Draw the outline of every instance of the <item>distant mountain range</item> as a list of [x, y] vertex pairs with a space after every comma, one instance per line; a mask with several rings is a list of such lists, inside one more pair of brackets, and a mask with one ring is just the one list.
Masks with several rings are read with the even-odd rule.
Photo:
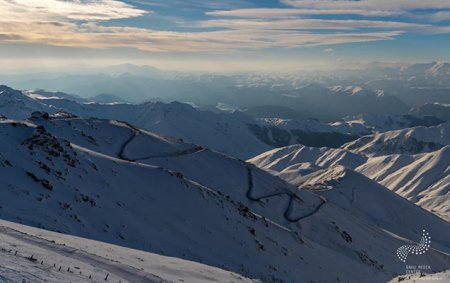
[[450, 104], [436, 103], [427, 103], [422, 106], [415, 109], [412, 109], [411, 112], [412, 113], [416, 115], [431, 115], [445, 121], [450, 121]]
[[[234, 74], [186, 73], [171, 71], [164, 71], [148, 66], [120, 65], [97, 69], [86, 68], [82, 70], [69, 72], [40, 72], [10, 75], [0, 75], [0, 81], [20, 89], [44, 89], [82, 95], [85, 99], [102, 94], [117, 96], [125, 102], [140, 103], [155, 99], [166, 102], [181, 101], [191, 102], [206, 108], [222, 103], [241, 109], [247, 109], [248, 114], [260, 118], [274, 118], [273, 113], [280, 113], [276, 118], [293, 119], [308, 119], [313, 118], [328, 122], [351, 116], [362, 114], [378, 114], [401, 115], [408, 114], [411, 108], [418, 108], [427, 103], [450, 104], [448, 92], [450, 88], [449, 63], [441, 62], [424, 63], [401, 67], [375, 67], [364, 70], [338, 70], [318, 72], [304, 72], [285, 74], [268, 74], [246, 73]], [[112, 102], [108, 100], [99, 102]]]

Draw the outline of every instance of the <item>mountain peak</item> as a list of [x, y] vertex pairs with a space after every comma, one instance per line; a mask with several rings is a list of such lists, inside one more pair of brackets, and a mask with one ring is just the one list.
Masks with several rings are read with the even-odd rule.
[[15, 90], [10, 87], [6, 85], [0, 85], [0, 94], [7, 93], [16, 92], [20, 92], [17, 90]]

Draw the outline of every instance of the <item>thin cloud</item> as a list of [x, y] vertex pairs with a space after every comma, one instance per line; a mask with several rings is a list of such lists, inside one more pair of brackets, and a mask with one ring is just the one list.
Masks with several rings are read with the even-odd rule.
[[254, 18], [275, 19], [298, 16], [307, 15], [362, 15], [380, 17], [390, 16], [399, 14], [399, 12], [393, 11], [366, 10], [358, 9], [301, 9], [279, 8], [254, 8], [252, 9], [219, 10], [207, 12], [206, 14], [212, 16], [228, 17], [241, 18]]
[[250, 19], [221, 19], [217, 20], [211, 20], [203, 21], [198, 23], [198, 27], [219, 27], [233, 29], [255, 29], [253, 28], [269, 30], [338, 30], [371, 29], [425, 29], [431, 27], [428, 25], [390, 21], [357, 20], [335, 20], [313, 19], [298, 19], [276, 20]]
[[130, 3], [148, 6], [159, 7], [163, 7], [177, 9], [183, 9], [187, 8], [192, 9], [236, 9], [242, 7], [250, 6], [254, 6], [253, 2], [246, 0], [210, 0], [206, 1], [202, 0], [172, 0], [168, 1], [154, 0], [129, 0]]
[[445, 21], [450, 20], [450, 11], [440, 11], [442, 12], [437, 12], [431, 15], [431, 19], [434, 21], [438, 22], [441, 21]]
[[2, 16], [0, 20], [28, 21], [45, 20], [62, 20], [66, 19], [71, 20], [98, 21], [136, 17], [149, 13], [148, 11], [141, 10], [120, 1], [110, 0], [87, 0], [81, 1], [41, 0], [37, 1], [23, 0], [16, 0], [10, 1], [4, 0], [0, 0], [0, 12]]
[[313, 9], [336, 10], [348, 9], [351, 10], [358, 10], [363, 11], [361, 15], [366, 15], [366, 13], [370, 11], [391, 12], [401, 13], [418, 10], [433, 10], [450, 9], [450, 2], [441, 0], [363, 0], [358, 1], [350, 0], [319, 0], [321, 1], [313, 0], [281, 0], [281, 2], [292, 7], [303, 9]]

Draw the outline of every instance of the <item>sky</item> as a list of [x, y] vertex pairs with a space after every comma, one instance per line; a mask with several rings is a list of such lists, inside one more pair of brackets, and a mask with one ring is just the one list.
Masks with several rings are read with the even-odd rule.
[[450, 61], [450, 1], [444, 0], [166, 0], [162, 1], [152, 0], [0, 0], [0, 62], [3, 71], [19, 69], [68, 66], [81, 64], [100, 65], [128, 63], [154, 66], [167, 69], [210, 71], [277, 71], [357, 67], [369, 65], [374, 61], [389, 64], [440, 61]]

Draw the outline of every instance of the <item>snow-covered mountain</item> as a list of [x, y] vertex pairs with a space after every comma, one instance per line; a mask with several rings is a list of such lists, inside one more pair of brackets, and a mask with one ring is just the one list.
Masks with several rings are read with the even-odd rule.
[[450, 186], [450, 144], [435, 152], [414, 155], [396, 155], [375, 157], [371, 158], [364, 164], [355, 169], [370, 178], [389, 188], [395, 192], [420, 206], [450, 221], [450, 196], [449, 192]]
[[[248, 160], [259, 167], [269, 171], [281, 173], [284, 178], [288, 178], [288, 181], [291, 181], [299, 175], [303, 176], [307, 174], [298, 174], [298, 170], [302, 170], [309, 169], [304, 172], [310, 173], [318, 170], [336, 165], [342, 165], [350, 168], [354, 168], [366, 162], [368, 158], [362, 155], [358, 154], [342, 149], [332, 149], [324, 147], [318, 148], [309, 147], [301, 145], [294, 145], [286, 147], [275, 149]], [[289, 172], [294, 174], [288, 176]]]
[[328, 86], [322, 83], [310, 83], [289, 92], [285, 96], [288, 98], [283, 99], [284, 104], [273, 102], [276, 105], [290, 106], [297, 110], [313, 113], [314, 117], [318, 117], [322, 120], [331, 121], [339, 119], [343, 117], [357, 115], [362, 113], [367, 114], [387, 114], [392, 115], [396, 114], [400, 115], [407, 112], [409, 108], [404, 102], [396, 97], [385, 92], [368, 88], [364, 86], [347, 86], [343, 85], [333, 86]]
[[32, 98], [25, 95], [20, 91], [12, 89], [6, 86], [0, 85], [0, 115], [7, 116], [15, 118], [25, 118], [30, 116], [33, 111], [37, 111], [52, 110], [47, 106]]
[[[56, 113], [62, 111], [85, 117], [96, 117], [108, 119], [117, 119], [126, 121], [146, 129], [166, 135], [174, 136], [209, 147], [222, 152], [245, 159], [256, 155], [277, 146], [281, 146], [301, 142], [316, 145], [324, 136], [335, 139], [324, 145], [328, 146], [339, 146], [358, 137], [338, 130], [326, 124], [307, 121], [292, 121], [276, 119], [284, 123], [273, 124], [275, 119], [255, 119], [239, 111], [227, 112], [220, 112], [202, 111], [184, 103], [174, 102], [170, 103], [150, 102], [136, 105], [119, 103], [96, 103], [69, 99], [67, 95], [58, 96], [58, 93], [46, 93], [42, 91], [35, 92], [31, 91], [22, 92], [11, 89], [7, 87], [3, 87], [7, 94], [14, 97], [14, 101], [19, 101], [25, 106], [23, 111], [17, 111], [16, 104], [6, 103], [0, 112], [9, 118], [24, 119], [30, 116], [34, 110]], [[295, 124], [287, 129], [284, 124]], [[290, 136], [287, 140], [286, 135]]]
[[358, 139], [343, 146], [343, 148], [347, 150], [372, 156], [376, 156], [394, 154], [414, 154], [434, 151], [450, 144], [450, 122], [448, 122], [437, 126], [429, 127], [418, 126], [418, 127], [404, 129], [371, 135], [365, 136]]
[[259, 118], [257, 124], [253, 124], [249, 127], [255, 135], [261, 140], [274, 147], [281, 147], [296, 144], [301, 144], [309, 146], [319, 147], [323, 146], [337, 148], [344, 144], [355, 140], [359, 137], [370, 134], [383, 132], [419, 126], [434, 126], [442, 123], [445, 121], [429, 116], [420, 117], [409, 115], [387, 115], [373, 114], [371, 115], [361, 115], [350, 117], [346, 117], [340, 121], [329, 123], [323, 123], [313, 120], [303, 120], [272, 118]]
[[342, 120], [329, 124], [340, 132], [345, 132], [360, 136], [372, 133], [391, 131], [396, 130], [420, 126], [424, 126], [428, 127], [432, 126], [436, 126], [445, 122], [445, 121], [434, 117], [430, 114], [421, 116], [405, 115], [393, 115], [371, 114], [364, 114], [355, 116], [345, 117]]
[[54, 282], [152, 282], [185, 282], [189, 283], [232, 282], [260, 282], [245, 278], [241, 275], [202, 264], [194, 262], [131, 249], [77, 237], [65, 235], [14, 223], [0, 220], [0, 245], [1, 249], [0, 266], [0, 282], [31, 282], [35, 283]]
[[23, 93], [4, 86], [0, 98], [0, 114], [15, 119], [24, 119], [28, 117], [35, 111], [45, 111], [51, 114], [63, 111], [85, 117], [93, 117], [124, 120], [143, 128], [167, 135], [175, 136], [213, 148], [219, 151], [243, 158], [248, 158], [272, 148], [260, 140], [249, 130], [248, 124], [256, 123], [254, 119], [239, 112], [231, 113], [215, 113], [208, 111], [199, 111], [187, 104], [175, 102], [171, 103], [151, 102], [137, 105], [116, 103], [81, 103], [63, 96], [55, 96], [39, 94], [29, 91]]
[[319, 146], [338, 147], [346, 143], [357, 139], [360, 135], [355, 135], [344, 130], [339, 127], [334, 127], [330, 125], [312, 120], [306, 120], [302, 121], [298, 120], [274, 118], [259, 118], [256, 123], [250, 125], [249, 128], [258, 138], [260, 140], [273, 147], [280, 147], [299, 143], [312, 146]]
[[[142, 130], [123, 122], [97, 119], [84, 119], [62, 114], [52, 117], [37, 114], [29, 121], [5, 120], [0, 122], [0, 188], [0, 218], [7, 220], [159, 254], [198, 262], [268, 282], [350, 281], [382, 282], [404, 273], [404, 264], [394, 256], [397, 248], [420, 237], [423, 228], [433, 234], [433, 249], [420, 257], [412, 255], [407, 259], [410, 264], [418, 264], [425, 259], [435, 272], [448, 269], [450, 224], [396, 195], [384, 187], [353, 171], [337, 166], [332, 167], [309, 183], [308, 189], [299, 189], [264, 171], [237, 159], [226, 156], [203, 147]], [[319, 192], [323, 183], [329, 192]]]
[[243, 159], [249, 158], [275, 147], [279, 147], [299, 143], [311, 146], [317, 146], [338, 147], [345, 143], [353, 141], [362, 135], [370, 133], [419, 125], [434, 125], [442, 122], [437, 119], [408, 116], [368, 115], [345, 119], [339, 122], [327, 124], [311, 120], [298, 120], [273, 118], [257, 119], [238, 111], [214, 112], [197, 109], [186, 103], [164, 103], [155, 101], [136, 105], [116, 102], [114, 98], [110, 97], [102, 103], [98, 103], [83, 99], [75, 96], [57, 92], [46, 92], [42, 90], [21, 92], [2, 85], [0, 92], [0, 114], [15, 119], [24, 119], [30, 116], [33, 111], [45, 111], [49, 113], [55, 113], [62, 111], [75, 114], [84, 117], [93, 117], [123, 120], [145, 129], [167, 135], [179, 137]]
[[424, 153], [415, 155], [399, 154], [372, 157], [342, 149], [318, 148], [313, 148], [300, 145], [295, 145], [270, 151], [251, 159], [250, 162], [298, 186], [302, 186], [305, 178], [309, 178], [319, 171], [338, 165], [354, 170], [385, 186], [405, 198], [449, 221], [450, 219], [450, 197], [449, 193], [450, 181], [450, 145], [445, 146], [439, 150], [429, 153]]
[[435, 62], [415, 64], [402, 68], [401, 71], [402, 75], [409, 77], [415, 76], [413, 77], [430, 78], [447, 78], [450, 74], [450, 63], [442, 61], [438, 61], [440, 62]]
[[445, 121], [450, 121], [450, 104], [442, 103], [428, 103], [416, 108], [415, 108], [411, 110], [411, 113], [417, 115], [432, 115], [436, 117]]

